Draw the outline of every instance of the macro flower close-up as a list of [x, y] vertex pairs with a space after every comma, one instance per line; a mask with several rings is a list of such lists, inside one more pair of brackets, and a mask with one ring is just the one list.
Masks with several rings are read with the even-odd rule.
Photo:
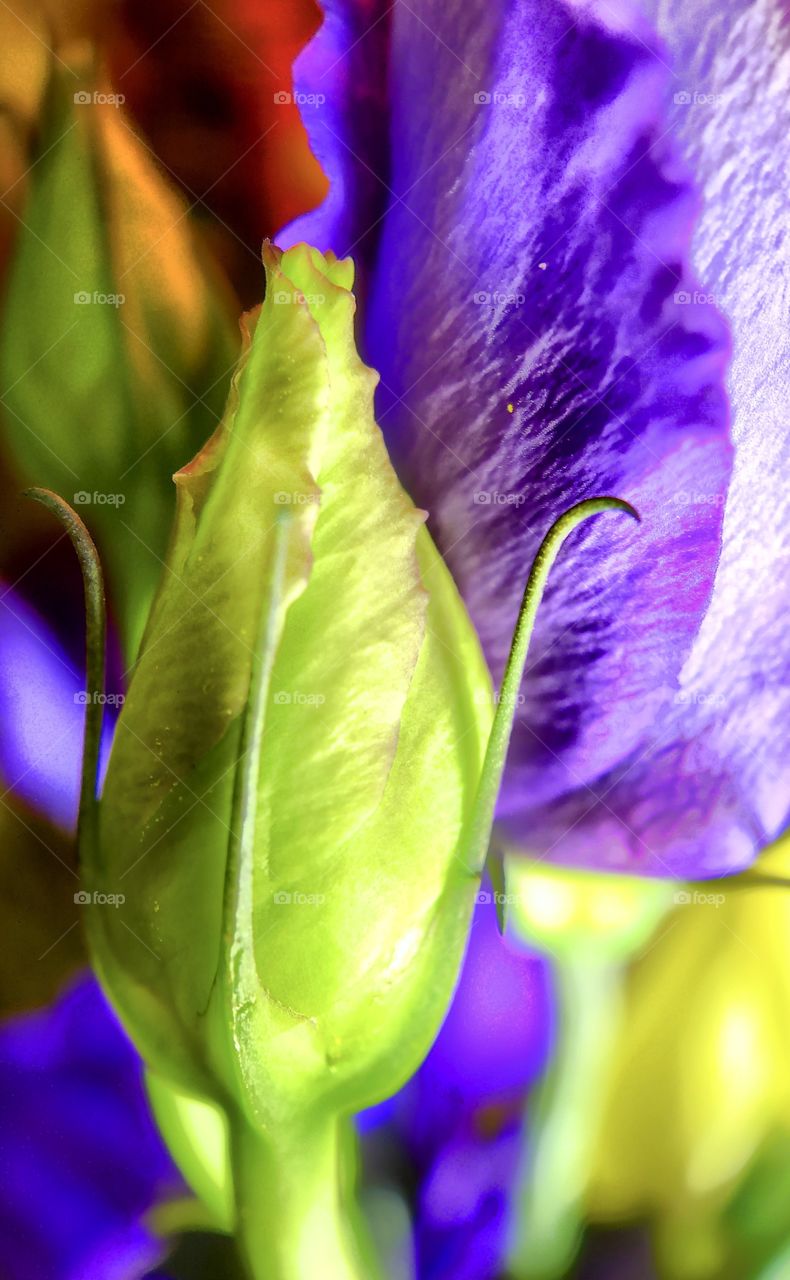
[[12, 0], [0, 10], [0, 819], [2, 858], [0, 1277], [15, 1280], [779, 1280], [790, 1275], [790, 525], [789, 10], [777, 0], [167, 0], [159, 6]]

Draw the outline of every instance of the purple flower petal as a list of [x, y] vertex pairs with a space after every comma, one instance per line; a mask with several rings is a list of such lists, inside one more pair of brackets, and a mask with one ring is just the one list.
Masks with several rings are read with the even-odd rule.
[[699, 769], [711, 780], [711, 797], [720, 827], [731, 820], [745, 847], [774, 839], [790, 821], [790, 652], [787, 617], [790, 594], [790, 427], [790, 332], [787, 321], [790, 275], [786, 222], [787, 170], [790, 159], [790, 26], [786, 4], [730, 0], [724, 6], [703, 0], [691, 9], [672, 0], [661, 8], [661, 27], [676, 66], [673, 124], [703, 189], [704, 203], [693, 244], [695, 261], [733, 328], [734, 350], [728, 385], [732, 405], [735, 464], [725, 510], [723, 548], [711, 605], [683, 677], [684, 711], [677, 727], [678, 750], [695, 753]]
[[[781, 6], [736, 0], [725, 9], [714, 3], [662, 5], [658, 12], [674, 65], [672, 124], [703, 188], [704, 200], [693, 243], [695, 262], [733, 328], [734, 350], [728, 381], [733, 413], [734, 467], [724, 512], [723, 546], [710, 606], [680, 677], [673, 707], [663, 713], [655, 740], [594, 788], [602, 798], [574, 796], [545, 818], [542, 842], [560, 838], [569, 855], [583, 862], [591, 836], [616, 866], [627, 854], [634, 830], [682, 874], [708, 875], [738, 869], [785, 828], [790, 817], [790, 657], [787, 636], [787, 610], [790, 597], [790, 515], [788, 511], [790, 348], [786, 319], [790, 272], [783, 228], [790, 121], [790, 31]], [[688, 496], [700, 500], [707, 496], [698, 485]]]
[[391, 7], [380, 0], [328, 0], [322, 6], [325, 18], [317, 36], [308, 44], [295, 63], [295, 89], [303, 121], [308, 130], [313, 151], [331, 180], [327, 199], [314, 211], [296, 220], [277, 237], [282, 248], [304, 241], [322, 247], [344, 246], [343, 253], [353, 252], [363, 272], [373, 255], [378, 226], [385, 213], [389, 196], [387, 184], [375, 167], [386, 154], [388, 125], [387, 64]]
[[[640, 529], [608, 516], [578, 530], [563, 555], [539, 616], [500, 811], [509, 831], [534, 854], [653, 873], [705, 874], [745, 863], [759, 834], [738, 818], [718, 769], [694, 783], [694, 766], [680, 753], [663, 754], [682, 694], [681, 673], [710, 600], [731, 463], [724, 389], [727, 343], [723, 320], [687, 265], [698, 204], [670, 129], [671, 77], [666, 53], [630, 4], [575, 6], [538, 0], [465, 6], [424, 0], [393, 6], [389, 39], [390, 147], [380, 159], [349, 108], [348, 84], [367, 71], [362, 51], [375, 34], [360, 36], [338, 64], [340, 13], [350, 36], [386, 10], [332, 4], [332, 59], [325, 48], [319, 77], [330, 102], [311, 119], [313, 144], [346, 203], [358, 195], [353, 173], [374, 171], [391, 196], [380, 230], [367, 323], [368, 358], [382, 373], [380, 417], [408, 489], [431, 512], [432, 528], [466, 598], [497, 681], [502, 671], [528, 566], [548, 525], [574, 501], [607, 491], [631, 500], [644, 516]], [[351, 235], [370, 252], [357, 217], [336, 207], [319, 211], [296, 229], [324, 233], [342, 253]], [[302, 64], [301, 89], [316, 92], [317, 56]], [[381, 216], [369, 194], [360, 205], [370, 223]], [[380, 50], [367, 73], [381, 83]]]
[[3, 1276], [8, 1280], [29, 1280], [33, 1276], [56, 1280], [128, 1280], [143, 1275], [162, 1255], [162, 1246], [141, 1223], [142, 1216], [162, 1197], [183, 1194], [183, 1187], [150, 1118], [143, 1092], [139, 1061], [91, 979], [84, 979], [48, 1010], [7, 1023], [0, 1031], [0, 1126], [4, 1135], [0, 1160], [0, 1237], [3, 1242]]

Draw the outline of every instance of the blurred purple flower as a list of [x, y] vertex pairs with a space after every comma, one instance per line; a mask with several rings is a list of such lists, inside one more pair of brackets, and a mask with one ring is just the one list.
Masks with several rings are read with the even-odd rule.
[[[0, 783], [59, 826], [69, 830], [76, 827], [85, 711], [84, 674], [69, 658], [58, 636], [26, 601], [17, 590], [0, 585]], [[109, 755], [116, 704], [108, 705], [103, 738], [103, 764]]]
[[419, 1280], [489, 1280], [501, 1274], [504, 1261], [508, 1205], [515, 1181], [521, 1143], [517, 1126], [513, 1123], [486, 1141], [454, 1138], [446, 1144], [422, 1183], [419, 1194], [416, 1243]]
[[0, 1156], [0, 1269], [5, 1280], [131, 1280], [142, 1275], [162, 1257], [162, 1245], [142, 1223], [143, 1215], [163, 1197], [184, 1194], [184, 1188], [152, 1123], [143, 1091], [140, 1062], [92, 979], [84, 978], [51, 1008], [16, 1020], [0, 1028], [0, 1129], [3, 1135]]
[[[748, 615], [755, 607], [774, 631], [787, 593], [787, 538], [780, 515], [770, 518], [785, 558], [766, 552], [752, 514], [756, 479], [749, 454], [787, 458], [787, 426], [770, 413], [769, 443], [755, 444], [761, 423], [738, 396], [736, 484], [725, 513], [730, 540], [716, 577], [732, 461], [724, 384], [729, 344], [717, 303], [748, 329], [758, 318], [759, 281], [751, 281], [748, 307], [710, 291], [760, 252], [778, 286], [787, 282], [777, 245], [761, 229], [755, 192], [779, 199], [778, 176], [764, 178], [769, 143], [787, 136], [786, 103], [758, 45], [761, 35], [778, 54], [787, 36], [776, 9], [735, 0], [728, 7], [748, 31], [753, 67], [739, 63], [740, 39], [712, 3], [702, 8], [706, 40], [698, 39], [696, 10], [669, 5], [681, 65], [696, 61], [699, 80], [683, 79], [635, 0], [550, 3], [546, 0], [416, 1], [328, 0], [324, 27], [297, 64], [297, 82], [313, 148], [333, 182], [327, 201], [284, 235], [361, 256], [366, 345], [371, 362], [382, 374], [379, 417], [408, 488], [431, 513], [433, 531], [469, 604], [495, 677], [500, 678], [527, 568], [547, 525], [573, 502], [597, 492], [617, 492], [643, 512], [641, 528], [598, 521], [574, 534], [539, 615], [499, 816], [506, 831], [529, 852], [569, 862], [648, 873], [705, 876], [739, 869], [778, 831], [790, 808], [790, 788], [778, 775], [790, 741], [786, 647], [765, 648]], [[701, 287], [689, 266], [698, 204], [672, 124], [673, 97], [696, 174], [706, 174], [707, 207], [694, 247], [707, 283]], [[717, 90], [738, 75], [748, 91], [725, 119], [703, 117], [692, 92], [706, 89], [700, 62]], [[770, 400], [771, 342], [764, 323], [750, 348], [752, 375]], [[749, 610], [733, 589], [735, 575], [760, 557], [767, 563], [748, 592]], [[739, 170], [753, 127], [765, 136], [749, 180]], [[759, 67], [768, 78], [773, 105], [748, 106]], [[738, 187], [738, 235], [730, 238], [728, 188]], [[775, 680], [769, 691], [759, 684], [768, 663]]]
[[0, 588], [0, 720], [4, 728], [0, 740], [0, 769], [3, 785], [63, 827], [70, 828], [76, 824], [80, 769], [80, 744], [84, 719], [84, 707], [78, 701], [84, 682], [69, 661], [58, 639], [17, 592], [8, 588]]
[[547, 1065], [554, 1041], [553, 1001], [549, 965], [536, 955], [511, 949], [499, 936], [492, 902], [478, 905], [459, 985], [443, 1027], [423, 1067], [395, 1099], [360, 1118], [363, 1132], [383, 1124], [386, 1137], [394, 1138], [406, 1155], [410, 1175], [416, 1174], [415, 1231], [418, 1271], [421, 1280], [487, 1280], [498, 1273], [504, 1257], [507, 1199], [516, 1173], [524, 1097]]
[[552, 984], [548, 962], [534, 953], [515, 950], [498, 932], [494, 904], [487, 900], [476, 907], [467, 953], [453, 1002], [434, 1045], [415, 1078], [403, 1110], [414, 1150], [430, 1152], [447, 1136], [450, 1127], [476, 1132], [478, 1110], [519, 1099], [545, 1068], [552, 1050], [554, 1037]]
[[[0, 1270], [5, 1280], [136, 1280], [162, 1257], [163, 1248], [141, 1221], [144, 1214], [164, 1196], [183, 1193], [183, 1186], [156, 1131], [143, 1092], [140, 1061], [92, 979], [84, 977], [48, 1009], [0, 1024]], [[16, 590], [0, 591], [0, 774], [4, 785], [66, 830], [76, 825], [84, 712], [83, 678], [55, 634]], [[112, 731], [112, 707], [103, 744], [107, 755]]]

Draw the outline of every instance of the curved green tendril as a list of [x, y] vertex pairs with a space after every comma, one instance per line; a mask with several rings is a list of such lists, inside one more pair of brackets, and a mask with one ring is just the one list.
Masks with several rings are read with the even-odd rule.
[[68, 535], [77, 554], [84, 583], [86, 628], [86, 712], [78, 824], [78, 848], [81, 862], [94, 855], [96, 847], [98, 802], [97, 798], [99, 755], [104, 709], [106, 618], [105, 594], [101, 566], [96, 547], [83, 521], [64, 499], [50, 490], [36, 487], [26, 490], [23, 495], [40, 503], [58, 519]]
[[480, 874], [485, 864], [497, 798], [500, 788], [515, 715], [515, 711], [536, 616], [550, 571], [566, 538], [588, 517], [607, 511], [621, 511], [640, 521], [639, 513], [628, 502], [614, 497], [604, 496], [580, 501], [557, 519], [543, 539], [532, 565], [522, 600], [487, 747], [471, 820], [465, 839], [466, 853], [475, 874]]

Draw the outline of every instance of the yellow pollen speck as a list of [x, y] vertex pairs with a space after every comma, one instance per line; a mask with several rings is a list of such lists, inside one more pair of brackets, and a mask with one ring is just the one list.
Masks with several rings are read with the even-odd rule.
[[514, 411], [514, 407], [513, 403], [508, 403], [507, 406], [507, 411], [512, 414]]

